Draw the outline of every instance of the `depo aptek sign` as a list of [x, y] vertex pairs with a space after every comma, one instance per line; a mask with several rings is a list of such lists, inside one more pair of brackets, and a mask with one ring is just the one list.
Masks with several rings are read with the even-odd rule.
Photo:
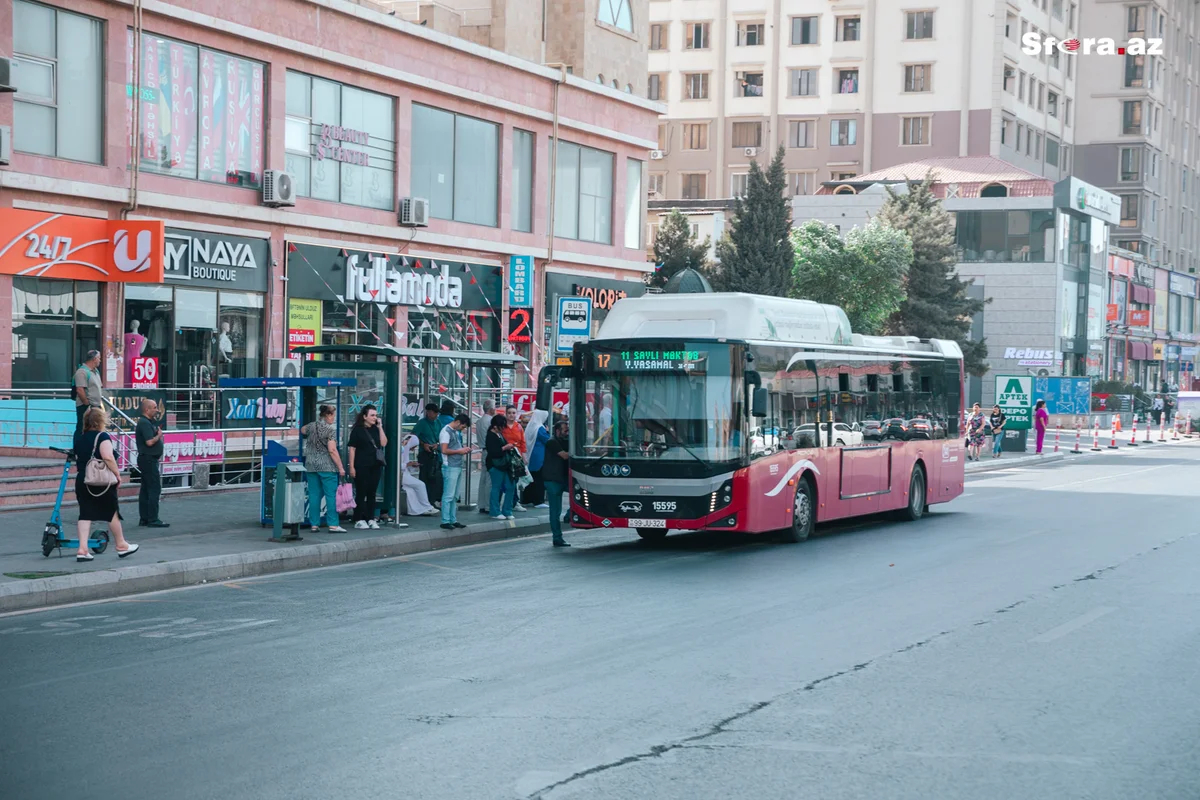
[[1032, 428], [1033, 376], [1010, 376], [1000, 375], [996, 377], [997, 397], [996, 403], [1007, 417], [1006, 430], [1027, 430]]

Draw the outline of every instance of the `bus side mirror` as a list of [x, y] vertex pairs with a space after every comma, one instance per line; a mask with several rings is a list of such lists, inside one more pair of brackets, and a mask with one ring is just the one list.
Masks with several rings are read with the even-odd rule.
[[752, 416], [761, 418], [767, 416], [768, 393], [766, 388], [759, 387], [752, 390], [751, 407], [751, 412]]

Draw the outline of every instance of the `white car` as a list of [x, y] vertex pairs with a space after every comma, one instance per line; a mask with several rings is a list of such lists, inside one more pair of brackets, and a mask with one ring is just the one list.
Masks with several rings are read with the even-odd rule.
[[[833, 427], [833, 446], [857, 446], [863, 444], [863, 435], [861, 430], [846, 424], [834, 422]], [[809, 423], [798, 427], [793, 433], [793, 440], [804, 438], [811, 442], [815, 442], [817, 438], [814, 424]], [[825, 441], [827, 434], [826, 427], [828, 423], [821, 423], [820, 440]]]

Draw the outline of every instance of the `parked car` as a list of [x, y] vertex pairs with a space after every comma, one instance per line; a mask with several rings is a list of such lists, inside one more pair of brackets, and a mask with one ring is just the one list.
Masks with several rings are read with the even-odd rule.
[[854, 426], [844, 423], [835, 422], [833, 425], [833, 432], [836, 446], [854, 446], [863, 444], [864, 435], [856, 422]]

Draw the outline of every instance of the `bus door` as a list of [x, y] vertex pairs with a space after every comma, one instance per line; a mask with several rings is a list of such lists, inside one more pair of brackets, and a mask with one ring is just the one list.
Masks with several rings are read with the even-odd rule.
[[878, 387], [878, 378], [868, 377], [879, 371], [875, 362], [849, 361], [845, 363], [828, 362], [823, 372], [830, 400], [828, 416], [822, 423], [822, 440], [832, 447], [840, 469], [839, 496], [844, 503], [843, 510], [854, 516], [875, 513], [881, 509], [881, 496], [890, 492], [892, 448], [881, 442], [864, 440], [862, 426], [871, 407], [870, 392]]

